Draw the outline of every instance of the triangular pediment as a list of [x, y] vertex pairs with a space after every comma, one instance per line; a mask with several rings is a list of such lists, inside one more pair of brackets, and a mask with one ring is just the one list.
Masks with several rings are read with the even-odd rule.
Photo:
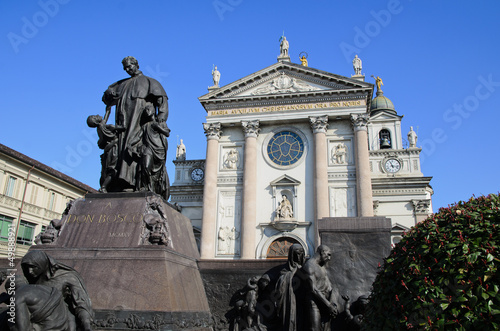
[[285, 174], [285, 175], [282, 176], [278, 178], [270, 183], [271, 186], [290, 185], [297, 186], [295, 185], [300, 185], [301, 182]]
[[397, 115], [395, 111], [391, 110], [381, 110], [375, 112], [370, 115], [370, 120], [371, 122], [384, 121], [398, 120], [399, 121], [404, 117], [400, 115]]
[[337, 94], [344, 96], [365, 94], [370, 101], [374, 85], [366, 82], [330, 73], [309, 67], [305, 67], [291, 62], [279, 62], [236, 81], [216, 89], [211, 88], [210, 92], [198, 98], [202, 104], [211, 103], [252, 100], [275, 98], [308, 96], [309, 97], [318, 97], [324, 94], [328, 95]]
[[395, 223], [392, 228], [392, 231], [395, 232], [404, 232], [409, 230], [411, 229], [407, 227], [398, 223]]

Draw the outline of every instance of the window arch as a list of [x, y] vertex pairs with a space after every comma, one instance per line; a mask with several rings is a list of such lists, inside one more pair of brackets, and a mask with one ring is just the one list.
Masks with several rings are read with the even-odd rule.
[[392, 142], [391, 135], [390, 131], [386, 129], [382, 129], [379, 133], [379, 143], [380, 149], [388, 149], [392, 148]]
[[280, 237], [272, 242], [267, 251], [266, 259], [287, 259], [288, 257], [288, 252], [290, 247], [294, 244], [300, 244], [297, 240], [289, 237]]

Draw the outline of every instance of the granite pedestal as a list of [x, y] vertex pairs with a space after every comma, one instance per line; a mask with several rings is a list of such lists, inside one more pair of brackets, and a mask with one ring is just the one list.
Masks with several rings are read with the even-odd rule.
[[75, 201], [64, 221], [59, 237], [53, 243], [33, 246], [31, 249], [43, 250], [59, 261], [76, 269], [84, 279], [96, 316], [96, 330], [209, 330], [212, 323], [210, 312], [202, 281], [197, 264], [199, 257], [190, 220], [178, 212], [153, 193], [147, 192], [131, 193], [87, 194], [85, 198]]

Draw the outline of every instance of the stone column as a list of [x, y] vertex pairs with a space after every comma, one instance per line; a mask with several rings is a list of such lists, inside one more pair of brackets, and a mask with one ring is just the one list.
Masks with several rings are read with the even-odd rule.
[[356, 167], [357, 209], [359, 217], [370, 217], [374, 216], [373, 209], [373, 201], [372, 193], [371, 176], [369, 164], [369, 153], [368, 142], [367, 125], [369, 121], [369, 114], [363, 114], [361, 115], [351, 115], [351, 121], [353, 126], [355, 138], [355, 157]]
[[316, 248], [320, 244], [319, 239], [319, 234], [317, 230], [317, 227], [319, 220], [325, 217], [329, 217], [329, 203], [328, 180], [328, 175], [327, 164], [328, 154], [326, 136], [326, 132], [328, 125], [328, 116], [315, 117], [310, 117], [310, 122], [314, 136], [314, 197], [315, 205], [314, 203], [315, 213], [315, 244]]
[[217, 205], [217, 189], [218, 155], [218, 142], [220, 138], [221, 130], [221, 123], [203, 123], [204, 130], [207, 138], [207, 147], [205, 167], [205, 173], [203, 197], [202, 231], [201, 234], [201, 258], [206, 259], [215, 258], [216, 227]]
[[259, 121], [241, 121], [245, 135], [244, 162], [242, 212], [241, 241], [241, 259], [255, 259], [255, 241], [257, 221], [256, 215], [257, 207], [256, 198], [257, 200], [257, 188], [256, 184], [257, 178], [257, 137], [260, 130], [259, 125]]

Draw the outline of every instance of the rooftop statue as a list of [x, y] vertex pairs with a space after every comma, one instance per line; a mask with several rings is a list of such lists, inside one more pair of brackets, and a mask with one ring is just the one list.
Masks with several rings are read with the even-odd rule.
[[220, 72], [217, 70], [217, 66], [214, 66], [214, 70], [213, 68], [212, 72], [213, 81], [214, 85], [212, 86], [216, 87], [219, 87], [220, 76]]
[[282, 36], [280, 39], [280, 56], [283, 57], [287, 57], [289, 56], [288, 52], [289, 48], [289, 42], [287, 41], [285, 36]]
[[415, 131], [414, 131], [412, 126], [411, 125], [410, 130], [407, 136], [408, 136], [409, 146], [411, 148], [415, 148], [416, 146], [417, 141], [418, 137]]
[[301, 58], [300, 56], [301, 65], [307, 67], [308, 67], [308, 63], [307, 59], [305, 55], [304, 54]]
[[[167, 147], [166, 137], [168, 137], [170, 131], [166, 124], [168, 113], [167, 95], [160, 83], [154, 79], [143, 75], [135, 58], [130, 56], [123, 59], [122, 63], [124, 69], [131, 77], [119, 81], [110, 85], [104, 94], [102, 99], [106, 106], [104, 118], [94, 117], [88, 120], [89, 126], [97, 128], [99, 135], [99, 147], [105, 150], [101, 158], [103, 165], [103, 172], [101, 178], [101, 192], [107, 192], [136, 191], [149, 190], [159, 194], [167, 200], [169, 195], [169, 187], [168, 176], [164, 170]], [[112, 106], [115, 106], [115, 126], [106, 125], [111, 112]], [[152, 186], [152, 181], [160, 182]]]
[[176, 160], [179, 161], [185, 161], [186, 159], [186, 147], [183, 142], [183, 139], [180, 139], [180, 144], [177, 145], [176, 156]]
[[353, 60], [353, 66], [355, 73], [355, 75], [361, 75], [362, 66], [362, 62], [358, 55], [355, 55], [355, 58]]
[[382, 92], [381, 87], [382, 86], [384, 85], [381, 78], [379, 76], [375, 77], [372, 74], [371, 78], [372, 76], [375, 80], [375, 83], [377, 87], [377, 93], [380, 92]]

